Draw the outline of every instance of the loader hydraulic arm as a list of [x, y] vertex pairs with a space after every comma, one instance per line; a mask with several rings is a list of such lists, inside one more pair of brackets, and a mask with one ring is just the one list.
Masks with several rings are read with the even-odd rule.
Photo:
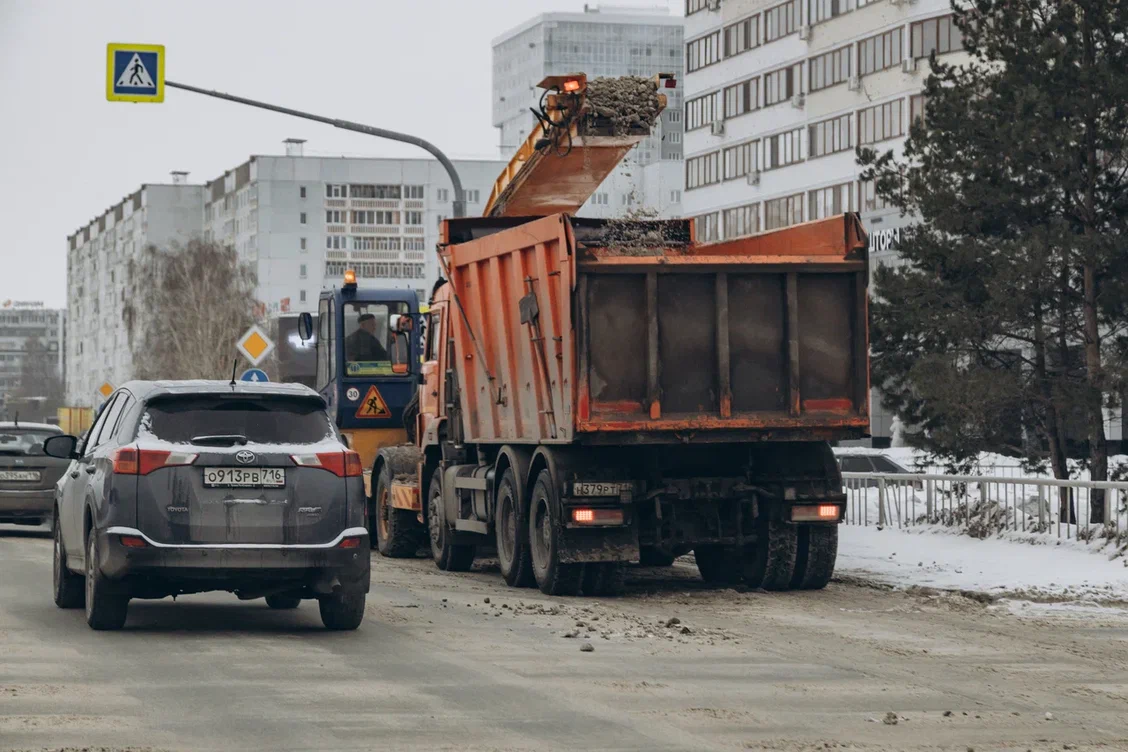
[[483, 215], [487, 217], [520, 217], [543, 216], [558, 213], [575, 214], [633, 147], [649, 135], [659, 115], [666, 105], [666, 97], [658, 91], [662, 88], [671, 88], [677, 84], [672, 74], [660, 74], [650, 79], [629, 76], [588, 81], [584, 73], [564, 76], [549, 76], [539, 84], [544, 93], [534, 113], [539, 121], [496, 181]]

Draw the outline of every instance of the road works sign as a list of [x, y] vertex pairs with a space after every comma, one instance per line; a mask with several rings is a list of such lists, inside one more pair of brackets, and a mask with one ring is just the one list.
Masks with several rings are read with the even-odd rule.
[[236, 344], [238, 350], [250, 361], [253, 366], [258, 366], [273, 350], [275, 345], [258, 325], [252, 325], [238, 340]]
[[357, 411], [355, 417], [359, 419], [374, 418], [391, 418], [391, 412], [375, 385], [369, 387], [365, 397]]
[[114, 386], [108, 382], [104, 382], [96, 391], [104, 398], [108, 398], [112, 394], [114, 390]]
[[165, 49], [163, 45], [153, 45], [110, 43], [107, 47], [107, 100], [112, 101], [145, 102], [159, 103], [164, 101], [164, 75]]

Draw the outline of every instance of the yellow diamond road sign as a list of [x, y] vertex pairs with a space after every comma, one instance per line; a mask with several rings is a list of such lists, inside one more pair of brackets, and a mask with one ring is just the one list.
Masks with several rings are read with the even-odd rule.
[[104, 382], [97, 390], [100, 395], [104, 398], [108, 398], [112, 394], [114, 390], [114, 386], [108, 382]]
[[263, 330], [258, 325], [253, 325], [237, 340], [237, 348], [250, 362], [253, 366], [257, 366], [270, 355], [275, 346]]

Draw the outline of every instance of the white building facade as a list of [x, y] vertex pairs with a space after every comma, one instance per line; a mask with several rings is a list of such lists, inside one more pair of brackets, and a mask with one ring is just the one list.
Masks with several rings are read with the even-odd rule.
[[[266, 315], [316, 310], [319, 291], [342, 283], [345, 269], [355, 269], [360, 286], [414, 290], [424, 300], [440, 272], [435, 252], [441, 220], [452, 216], [453, 188], [444, 168], [433, 159], [346, 158], [302, 156], [300, 142], [290, 141], [287, 156], [256, 156], [206, 185], [203, 239], [231, 246], [257, 270], [259, 299]], [[453, 162], [467, 194], [466, 215], [479, 216], [504, 162], [488, 160], [460, 160]]]
[[[538, 15], [493, 40], [492, 107], [493, 125], [499, 129], [499, 152], [507, 160], [535, 127], [536, 121], [529, 108], [537, 108], [541, 93], [537, 86], [546, 76], [583, 72], [590, 78], [632, 75], [650, 77], [663, 72], [680, 76], [683, 66], [682, 18], [670, 15], [667, 7], [641, 8], [604, 6], [587, 8], [581, 13], [553, 13]], [[663, 90], [669, 101], [651, 136], [640, 143], [601, 186], [579, 213], [584, 216], [608, 217], [645, 209], [666, 217], [680, 216], [684, 173], [682, 162], [683, 134], [682, 91], [680, 81], [678, 88]]]
[[[68, 237], [68, 295], [65, 381], [68, 405], [93, 406], [102, 400], [97, 388], [107, 382], [115, 386], [133, 378], [135, 349], [142, 334], [126, 311], [129, 269], [146, 247], [168, 248], [201, 238], [233, 247], [258, 273], [256, 296], [262, 317], [316, 310], [319, 293], [325, 287], [342, 284], [345, 269], [355, 269], [360, 286], [413, 289], [424, 299], [440, 273], [435, 253], [441, 220], [452, 215], [453, 189], [444, 168], [435, 160], [303, 156], [301, 141], [290, 140], [286, 156], [256, 156], [205, 185], [189, 185], [186, 173], [174, 173], [172, 184], [144, 186]], [[505, 163], [497, 160], [454, 161], [467, 196], [467, 215], [479, 215]]]
[[0, 306], [0, 400], [20, 387], [25, 356], [31, 344], [38, 343], [38, 347], [54, 356], [58, 375], [62, 377], [64, 370], [64, 328], [65, 310], [46, 308], [41, 301], [5, 300]]
[[[876, 197], [872, 184], [862, 183], [854, 149], [860, 146], [882, 151], [901, 148], [912, 120], [924, 110], [922, 91], [933, 50], [947, 62], [959, 62], [963, 56], [961, 35], [951, 19], [950, 0], [789, 0], [783, 3], [760, 0], [685, 0], [685, 215], [696, 217], [697, 237], [705, 241], [728, 239], [857, 210], [871, 235], [874, 263], [896, 263], [897, 240], [906, 220]], [[892, 417], [873, 392], [871, 429], [875, 437], [890, 437]]]

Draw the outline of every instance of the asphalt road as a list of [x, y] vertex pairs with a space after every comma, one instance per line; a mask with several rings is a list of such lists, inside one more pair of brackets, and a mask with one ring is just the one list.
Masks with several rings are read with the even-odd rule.
[[125, 631], [99, 634], [87, 629], [80, 611], [59, 611], [50, 600], [50, 539], [0, 527], [0, 749], [305, 750], [705, 750], [997, 750], [1128, 750], [1128, 613], [1115, 609], [1080, 611], [1037, 606], [1020, 609], [949, 596], [914, 596], [836, 581], [824, 592], [795, 594], [742, 593], [704, 588], [691, 565], [633, 571], [628, 595], [618, 599], [549, 599], [536, 591], [507, 589], [491, 566], [461, 576], [438, 572], [430, 562], [374, 559], [374, 582], [365, 623], [355, 634], [323, 632], [315, 604], [307, 601], [295, 612], [273, 612], [261, 601], [242, 603], [225, 594], [133, 603]]

